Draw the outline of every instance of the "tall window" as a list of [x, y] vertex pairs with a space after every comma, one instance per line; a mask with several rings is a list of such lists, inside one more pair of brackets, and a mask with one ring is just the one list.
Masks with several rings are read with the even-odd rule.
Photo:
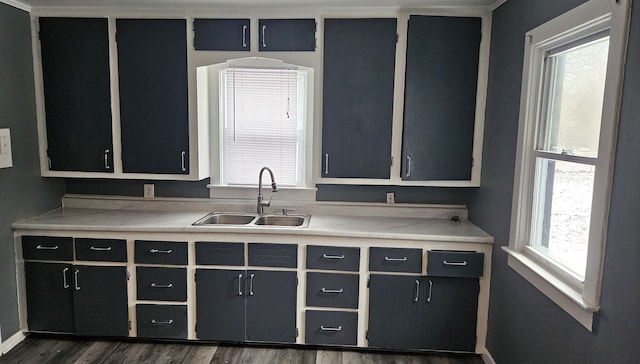
[[522, 92], [510, 238], [508, 264], [587, 328], [592, 330], [593, 314], [599, 310], [600, 284], [605, 246], [611, 181], [616, 136], [620, 91], [628, 23], [629, 1], [590, 0], [582, 5], [528, 32], [526, 37]]

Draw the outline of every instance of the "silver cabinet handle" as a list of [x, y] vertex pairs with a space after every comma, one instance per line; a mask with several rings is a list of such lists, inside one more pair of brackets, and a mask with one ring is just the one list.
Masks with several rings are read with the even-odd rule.
[[322, 293], [339, 294], [344, 292], [344, 289], [330, 289], [322, 288], [321, 291]]
[[443, 261], [443, 265], [452, 266], [466, 266], [468, 264], [467, 261], [457, 262], [453, 262]]
[[151, 322], [151, 324], [156, 325], [171, 325], [173, 324], [173, 320], [158, 320], [152, 319]]
[[69, 270], [68, 266], [67, 268], [62, 269], [63, 281], [63, 288], [65, 289], [69, 288], [69, 285], [67, 279], [67, 273]]
[[433, 284], [431, 280], [428, 280], [429, 286], [428, 296], [427, 299], [427, 303], [429, 303], [431, 302], [432, 294], [432, 288]]
[[79, 270], [77, 269], [75, 269], [74, 274], [74, 287], [76, 291], [78, 291], [80, 290], [79, 281]]
[[414, 302], [418, 302], [419, 300], [420, 283], [419, 280], [417, 280], [415, 281], [416, 285], [416, 294], [414, 300]]
[[323, 325], [321, 325], [320, 328], [321, 331], [328, 331], [337, 332], [342, 331], [342, 326], [334, 327], [327, 327]]
[[242, 285], [242, 279], [243, 275], [241, 274], [239, 274], [238, 277], [238, 296], [243, 296]]
[[182, 172], [185, 172], [186, 170], [186, 163], [185, 161], [186, 151], [183, 150], [181, 153], [181, 168]]
[[105, 169], [110, 169], [109, 162], [108, 163], [108, 158], [110, 151], [110, 149], [105, 149], [104, 154], [104, 161]]
[[393, 258], [386, 256], [385, 256], [384, 260], [387, 261], [397, 261], [402, 262], [407, 261], [407, 257], [397, 258]]
[[152, 288], [173, 288], [173, 284], [171, 283], [167, 284], [163, 284], [151, 283], [150, 286]]
[[328, 175], [329, 171], [329, 155], [327, 152], [325, 155], [325, 174]]
[[406, 157], [407, 163], [407, 165], [405, 177], [410, 177], [411, 175], [411, 157], [409, 156]]
[[327, 259], [344, 259], [345, 256], [343, 255], [330, 255], [325, 253], [325, 254], [322, 255], [322, 258]]
[[171, 254], [172, 253], [172, 249], [165, 250], [151, 249], [148, 251], [151, 253], [167, 254]]
[[266, 31], [266, 25], [263, 25], [262, 28], [262, 42], [263, 48], [265, 48], [267, 47], [265, 35]]
[[253, 280], [255, 275], [251, 273], [250, 278], [249, 291], [249, 295], [252, 296], [254, 295], [253, 288]]
[[49, 246], [37, 245], [36, 248], [38, 250], [55, 250], [59, 249], [59, 246], [57, 245], [53, 246]]
[[107, 247], [98, 247], [92, 246], [91, 245], [90, 250], [95, 251], [111, 251], [112, 249], [112, 247], [111, 246]]
[[246, 41], [246, 37], [247, 25], [243, 25], [242, 28], [242, 44], [243, 48], [246, 48], [247, 46]]

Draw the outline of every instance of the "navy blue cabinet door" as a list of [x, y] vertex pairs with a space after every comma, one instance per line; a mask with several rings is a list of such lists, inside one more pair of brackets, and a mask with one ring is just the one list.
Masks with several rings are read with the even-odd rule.
[[105, 172], [113, 173], [113, 152], [110, 84], [108, 27], [107, 19], [81, 18], [39, 18], [47, 136], [47, 153], [51, 170], [64, 171]]
[[226, 270], [198, 269], [196, 273], [196, 292], [197, 338], [206, 340], [227, 341], [245, 341], [245, 300], [246, 292], [245, 283], [247, 275], [245, 270]]
[[189, 174], [189, 128], [188, 107], [186, 19], [116, 19], [119, 78], [123, 173]]
[[478, 70], [479, 50], [481, 39], [481, 18], [464, 17], [410, 16], [408, 29], [403, 137], [402, 158], [402, 180], [470, 180], [471, 176]]
[[396, 46], [396, 19], [325, 19], [324, 32], [323, 102], [322, 141], [322, 177], [388, 179], [390, 175], [394, 82]]
[[259, 24], [260, 40], [259, 47], [259, 51], [315, 51], [316, 39], [315, 40], [316, 24], [315, 19], [260, 19]]
[[27, 304], [27, 321], [29, 331], [34, 331], [68, 333], [74, 333], [73, 291], [72, 278], [73, 273], [71, 264], [25, 262], [25, 280]]
[[196, 18], [194, 21], [194, 49], [199, 50], [234, 51], [250, 51], [250, 19], [200, 19]]

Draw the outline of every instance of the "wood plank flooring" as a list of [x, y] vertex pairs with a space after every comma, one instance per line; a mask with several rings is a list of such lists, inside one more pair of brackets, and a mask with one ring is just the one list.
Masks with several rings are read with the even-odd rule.
[[482, 359], [476, 355], [442, 354], [438, 353], [412, 354], [365, 351], [330, 350], [312, 347], [257, 346], [175, 342], [158, 342], [127, 340], [98, 340], [70, 337], [32, 334], [8, 353], [0, 357], [0, 364], [58, 364], [103, 363], [198, 364], [202, 363], [229, 364], [341, 364], [388, 364], [483, 364]]

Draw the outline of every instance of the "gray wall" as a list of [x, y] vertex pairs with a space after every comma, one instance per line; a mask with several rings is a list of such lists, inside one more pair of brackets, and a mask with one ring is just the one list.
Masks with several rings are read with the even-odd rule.
[[17, 305], [13, 235], [10, 224], [15, 221], [60, 206], [65, 183], [59, 179], [44, 179], [40, 177], [36, 123], [32, 58], [29, 14], [0, 2], [0, 128], [10, 128], [12, 140], [13, 168], [0, 169], [0, 323], [4, 340], [16, 333], [19, 329]]
[[634, 1], [625, 79], [610, 213], [601, 301], [602, 310], [597, 318], [598, 324], [594, 333], [589, 332], [507, 266], [506, 255], [500, 248], [508, 243], [522, 68], [524, 33], [552, 18], [580, 4], [584, 0], [509, 0], [494, 12], [493, 22], [483, 164], [482, 187], [470, 195], [470, 218], [495, 237], [491, 287], [488, 340], [488, 349], [498, 364], [557, 363], [636, 363], [640, 355], [640, 286], [638, 282], [640, 275], [640, 225], [638, 221], [640, 202], [640, 165], [637, 161], [640, 151], [640, 31], [640, 1]]

